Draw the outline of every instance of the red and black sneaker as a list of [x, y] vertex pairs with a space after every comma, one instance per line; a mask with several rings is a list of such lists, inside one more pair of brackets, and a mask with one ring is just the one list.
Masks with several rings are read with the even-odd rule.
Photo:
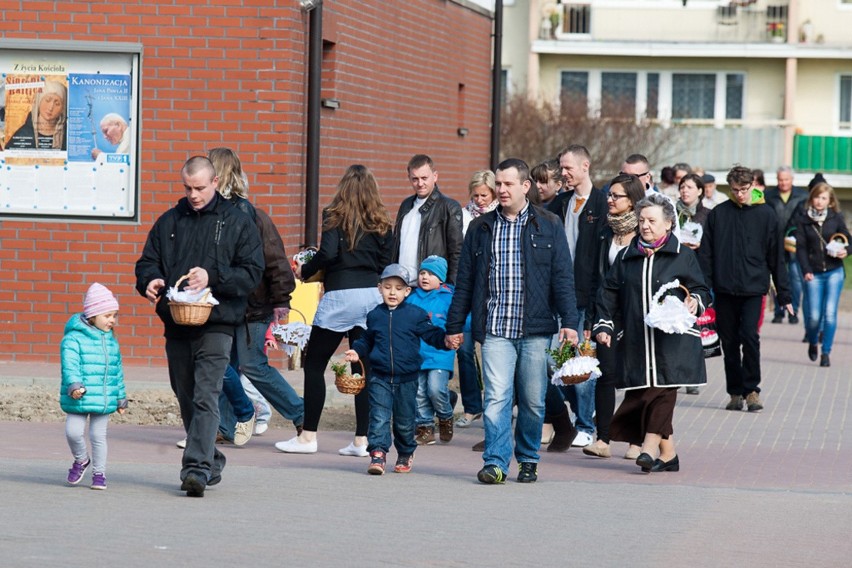
[[412, 455], [402, 455], [398, 456], [394, 469], [394, 472], [399, 473], [408, 473], [411, 471], [414, 457], [413, 453]]
[[375, 450], [370, 453], [371, 461], [367, 471], [370, 475], [382, 475], [384, 472], [386, 460], [386, 453], [380, 450]]

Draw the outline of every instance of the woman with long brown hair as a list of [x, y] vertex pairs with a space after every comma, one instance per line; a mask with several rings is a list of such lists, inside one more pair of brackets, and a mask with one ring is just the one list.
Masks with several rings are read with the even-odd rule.
[[[392, 225], [390, 217], [381, 199], [375, 177], [364, 165], [351, 165], [346, 171], [329, 206], [323, 212], [323, 225], [320, 249], [312, 259], [296, 268], [296, 276], [304, 280], [324, 269], [324, 294], [317, 309], [304, 359], [304, 396], [305, 414], [303, 430], [297, 437], [275, 444], [280, 451], [290, 453], [315, 453], [318, 447], [316, 434], [325, 399], [325, 368], [344, 337], [348, 336], [350, 345], [362, 335], [366, 327], [366, 314], [382, 301], [377, 286], [381, 272], [392, 258]], [[342, 455], [367, 457], [367, 436], [369, 405], [367, 389], [355, 396], [356, 428], [354, 441], [338, 452]], [[368, 363], [364, 360], [364, 376], [369, 373]]]

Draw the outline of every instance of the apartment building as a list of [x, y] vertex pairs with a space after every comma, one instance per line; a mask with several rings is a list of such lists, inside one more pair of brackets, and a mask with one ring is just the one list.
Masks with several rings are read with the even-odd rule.
[[852, 34], [852, 0], [561, 0], [505, 0], [504, 76], [509, 90], [522, 89], [534, 97], [556, 100], [564, 96], [587, 101], [588, 113], [606, 118], [629, 107], [638, 120], [649, 118], [672, 130], [673, 157], [721, 173], [737, 162], [772, 172], [781, 164], [791, 164], [797, 172], [796, 184], [804, 184], [819, 170], [837, 187], [852, 188]]

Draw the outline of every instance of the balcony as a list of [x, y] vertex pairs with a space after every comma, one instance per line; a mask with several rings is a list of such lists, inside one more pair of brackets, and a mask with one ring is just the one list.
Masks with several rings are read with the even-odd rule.
[[758, 168], [772, 173], [783, 162], [785, 129], [779, 125], [755, 126], [745, 126], [733, 122], [722, 128], [717, 128], [710, 124], [680, 124], [670, 127], [672, 156], [661, 157], [664, 161], [680, 161], [703, 167], [706, 171], [726, 172], [735, 164], [741, 164], [751, 168]]
[[852, 174], [852, 138], [848, 137], [796, 135], [794, 139], [794, 155], [793, 166], [795, 170], [829, 173]]

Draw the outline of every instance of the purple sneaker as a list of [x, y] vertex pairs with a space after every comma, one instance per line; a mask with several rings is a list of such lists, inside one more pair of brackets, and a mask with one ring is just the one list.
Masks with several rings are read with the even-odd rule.
[[104, 474], [102, 473], [94, 473], [93, 475], [91, 489], [96, 490], [105, 490], [107, 487]]
[[75, 461], [72, 465], [72, 467], [69, 471], [67, 479], [67, 482], [72, 485], [75, 485], [79, 483], [91, 464], [91, 460], [87, 459], [86, 461], [82, 463]]

